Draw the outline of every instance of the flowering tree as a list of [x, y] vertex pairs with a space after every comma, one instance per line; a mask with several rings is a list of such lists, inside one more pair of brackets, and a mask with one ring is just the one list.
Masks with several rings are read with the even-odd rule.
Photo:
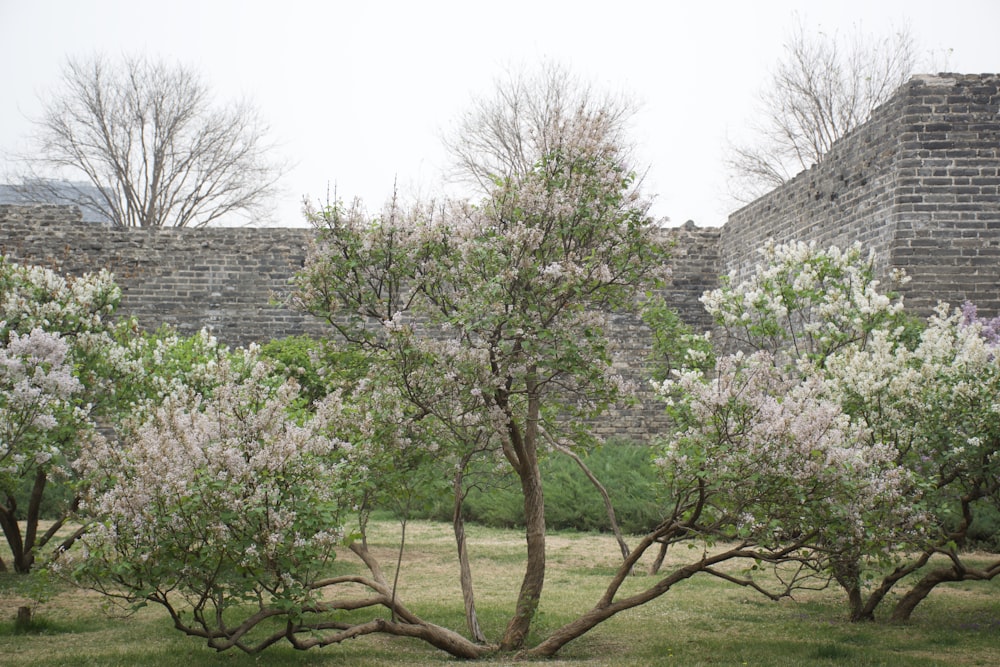
[[[498, 649], [521, 650], [545, 581], [544, 503], [538, 460], [548, 450], [563, 452], [591, 441], [586, 422], [628, 391], [612, 371], [606, 312], [634, 308], [636, 294], [662, 276], [665, 250], [659, 245], [606, 123], [616, 116], [581, 107], [549, 118], [548, 139], [518, 144], [545, 146], [527, 169], [511, 167], [493, 176], [487, 198], [476, 207], [450, 204], [404, 211], [392, 204], [377, 218], [366, 217], [358, 208], [331, 207], [316, 217], [321, 231], [298, 284], [301, 307], [328, 320], [342, 342], [367, 351], [372, 373], [361, 386], [368, 404], [387, 406], [366, 413], [372, 420], [421, 426], [402, 448], [427, 447], [430, 433], [439, 458], [461, 474], [472, 457], [512, 471], [520, 481], [524, 504], [527, 549], [525, 571], [516, 607]], [[688, 378], [707, 392], [685, 398], [683, 434], [666, 446], [659, 462], [664, 485], [663, 520], [632, 546], [595, 606], [524, 653], [547, 657], [606, 619], [664, 594], [676, 583], [701, 572], [719, 576], [778, 598], [805, 584], [820, 565], [813, 544], [821, 526], [835, 519], [856, 529], [855, 506], [898, 494], [897, 485], [875, 481], [886, 464], [887, 452], [861, 443], [863, 433], [812, 385], [773, 405], [768, 429], [737, 435], [724, 429], [728, 412], [755, 414], [760, 408], [740, 387], [753, 386], [754, 401], [794, 384], [761, 355], [741, 367], [728, 386], [712, 385], [708, 378]], [[620, 591], [638, 561], [651, 547], [696, 541], [705, 546], [689, 563], [664, 574], [638, 594]], [[714, 566], [740, 557], [782, 565], [783, 584], [772, 592], [748, 577], [733, 577]], [[462, 650], [480, 656], [490, 647], [469, 642]], [[728, 467], [714, 469], [711, 462], [725, 455]], [[798, 410], [809, 410], [810, 419], [792, 419]], [[716, 409], [720, 420], [698, 421]], [[748, 475], [760, 477], [760, 485], [746, 485]], [[798, 495], [786, 492], [791, 483], [801, 487]], [[726, 539], [725, 549], [707, 548]]]
[[[42, 467], [62, 454], [57, 445], [48, 435], [60, 426], [60, 419], [73, 412], [72, 398], [80, 389], [80, 383], [73, 375], [68, 359], [68, 346], [59, 336], [36, 329], [22, 336], [13, 331], [6, 345], [0, 348], [0, 483], [9, 493], [0, 515], [0, 523], [13, 553], [13, 565], [16, 571], [25, 572], [30, 569], [37, 537], [38, 513], [41, 498], [31, 498], [26, 533], [22, 538], [15, 513], [16, 505], [12, 490], [33, 466]], [[43, 546], [47, 536], [43, 536], [38, 546]], [[6, 569], [6, 565], [0, 560], [0, 568]], [[39, 495], [42, 487], [35, 486]]]
[[666, 254], [654, 239], [645, 204], [632, 189], [632, 175], [621, 161], [618, 146], [608, 140], [604, 115], [583, 108], [549, 119], [554, 148], [536, 158], [533, 171], [510, 179], [498, 178], [491, 195], [478, 207], [456, 204], [405, 212], [391, 206], [379, 220], [369, 220], [357, 210], [330, 209], [319, 219], [322, 231], [300, 282], [302, 306], [328, 319], [347, 341], [370, 349], [381, 389], [389, 378], [406, 406], [401, 416], [435, 423], [450, 436], [459, 460], [479, 450], [490, 450], [517, 474], [525, 497], [528, 561], [517, 607], [500, 646], [512, 650], [522, 646], [544, 584], [544, 509], [538, 460], [546, 442], [582, 442], [565, 417], [595, 415], [622, 392], [621, 380], [613, 372], [605, 322], [610, 309], [630, 307], [636, 291], [657, 280]]
[[[884, 332], [864, 354], [855, 353], [831, 363], [831, 371], [842, 401], [866, 423], [875, 436], [897, 444], [900, 463], [917, 482], [909, 501], [922, 510], [925, 527], [911, 549], [918, 555], [897, 560], [892, 570], [871, 586], [867, 599], [861, 595], [861, 582], [856, 579], [848, 589], [852, 594], [852, 617], [868, 620], [900, 581], [917, 579], [892, 609], [892, 620], [907, 620], [914, 609], [938, 584], [953, 581], [988, 580], [1000, 573], [1000, 560], [981, 568], [968, 564], [960, 551], [982, 502], [996, 503], [1000, 489], [997, 465], [1000, 437], [997, 425], [1000, 396], [1000, 369], [988, 322], [976, 321], [967, 305], [965, 314], [941, 304], [912, 349], [904, 345], [890, 345]], [[928, 567], [934, 557], [944, 557], [944, 566]]]
[[[530, 652], [550, 656], [562, 645], [603, 620], [662, 595], [675, 584], [697, 574], [708, 574], [752, 589], [772, 599], [780, 599], [801, 588], [824, 585], [822, 573], [832, 550], [823, 547], [822, 532], [830, 525], [842, 526], [844, 531], [859, 536], [866, 527], [858, 518], [869, 505], [897, 499], [901, 489], [896, 480], [880, 478], [892, 452], [863, 443], [863, 432], [832, 402], [824, 398], [820, 383], [799, 383], [780, 370], [769, 353], [759, 352], [747, 357], [740, 353], [720, 357], [711, 372], [694, 370], [681, 373], [659, 385], [677, 425], [674, 434], [663, 443], [655, 463], [661, 478], [659, 493], [665, 518], [641, 538], [594, 607], [547, 638]], [[662, 562], [666, 549], [683, 544], [702, 548], [687, 562], [661, 574], [648, 589], [619, 597], [619, 589], [640, 556], [659, 544]], [[723, 562], [741, 559], [772, 565], [780, 584], [766, 587], [749, 572], [741, 577], [717, 568]]]
[[[857, 248], [821, 250], [802, 243], [764, 248], [763, 261], [752, 278], [737, 284], [730, 281], [702, 298], [724, 333], [722, 346], [767, 351], [790, 386], [764, 392], [776, 402], [805, 386], [817, 387], [817, 396], [840, 411], [860, 436], [856, 449], [876, 465], [882, 491], [849, 504], [851, 521], [828, 521], [813, 545], [829, 553], [832, 572], [849, 596], [852, 619], [869, 619], [895, 585], [911, 575], [919, 577], [893, 610], [893, 618], [903, 621], [939, 582], [991, 578], [1000, 570], [995, 566], [976, 569], [963, 562], [957, 546], [965, 539], [977, 502], [997, 495], [995, 463], [995, 408], [999, 394], [995, 349], [991, 349], [990, 322], [976, 321], [974, 311], [949, 315], [946, 305], [922, 327], [903, 313], [901, 301], [879, 289], [870, 255], [866, 260]], [[948, 566], [918, 574], [936, 553], [948, 557]], [[865, 583], [888, 564], [891, 570], [869, 587]], [[747, 423], [758, 429], [768, 416], [762, 411]], [[917, 552], [916, 558], [900, 560], [900, 554]]]
[[[301, 648], [318, 643], [309, 633], [342, 625], [335, 620], [309, 620], [332, 611], [389, 603], [385, 583], [352, 576], [327, 578], [327, 571], [339, 548], [350, 543], [344, 527], [362, 469], [352, 458], [352, 447], [327, 434], [341, 407], [335, 395], [322, 403], [312, 418], [292, 419], [298, 389], [293, 382], [278, 383], [253, 350], [242, 350], [212, 366], [215, 387], [206, 396], [199, 388], [179, 388], [154, 409], [125, 446], [107, 444], [87, 450], [77, 464], [90, 483], [86, 510], [100, 519], [82, 538], [84, 554], [71, 553], [59, 564], [82, 582], [134, 604], [157, 603], [166, 608], [180, 630], [207, 639], [211, 647], [221, 650], [235, 646], [252, 653], [285, 638]], [[352, 583], [370, 587], [373, 596], [332, 601], [321, 593], [326, 588], [351, 588]], [[256, 637], [254, 631], [260, 623], [276, 617], [287, 621], [279, 630]]]
[[69, 464], [94, 436], [93, 414], [111, 391], [106, 370], [115, 357], [111, 319], [121, 294], [107, 271], [68, 279], [40, 267], [16, 265], [0, 257], [0, 357], [4, 361], [0, 386], [0, 438], [0, 465], [4, 469], [0, 473], [0, 523], [11, 551], [14, 570], [23, 573], [30, 571], [39, 550], [52, 539], [73, 507], [72, 500], [59, 510], [62, 516], [44, 534], [38, 534], [41, 506], [47, 487], [53, 478], [64, 479], [72, 473]]

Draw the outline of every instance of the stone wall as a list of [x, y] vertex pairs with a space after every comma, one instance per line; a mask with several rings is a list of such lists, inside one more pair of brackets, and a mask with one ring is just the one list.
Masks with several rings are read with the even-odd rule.
[[[114, 273], [123, 294], [121, 312], [136, 316], [144, 328], [154, 329], [161, 324], [170, 324], [187, 333], [209, 326], [220, 340], [234, 346], [302, 333], [324, 332], [324, 325], [284, 304], [291, 292], [290, 279], [302, 268], [312, 231], [304, 228], [275, 228], [125, 229], [104, 227], [82, 222], [76, 207], [56, 205], [0, 205], [0, 253], [13, 261], [44, 266], [60, 273], [75, 275], [104, 268]], [[697, 299], [706, 290], [715, 286], [719, 273], [718, 228], [699, 228], [691, 225], [662, 231], [673, 247], [673, 276], [665, 295], [676, 305], [684, 318], [702, 329], [711, 325]], [[644, 337], [636, 328], [642, 325], [625, 319], [616, 337], [622, 350], [644, 349]]]
[[904, 292], [909, 305], [925, 313], [941, 299], [956, 305], [967, 299], [977, 304], [981, 314], [1000, 315], [1000, 76], [944, 75], [914, 79], [906, 89], [899, 122], [900, 156], [896, 166], [896, 185], [893, 205], [894, 233], [889, 251], [891, 265], [906, 269], [913, 279]]
[[245, 228], [166, 229], [110, 228], [80, 221], [78, 209], [68, 206], [39, 205], [30, 207], [0, 206], [0, 253], [14, 261], [41, 265], [61, 273], [78, 274], [103, 268], [113, 272], [123, 293], [121, 312], [136, 316], [144, 328], [153, 329], [168, 323], [187, 333], [209, 326], [221, 341], [235, 345], [318, 330], [321, 326], [311, 318], [279, 304], [290, 292], [289, 280], [302, 266], [311, 232], [307, 229], [267, 229]]
[[752, 270], [757, 259], [755, 253], [769, 238], [780, 243], [791, 241], [815, 241], [820, 247], [845, 246], [858, 242], [875, 249], [881, 262], [886, 264], [893, 225], [892, 212], [896, 178], [895, 168], [899, 151], [899, 94], [888, 103], [879, 108], [870, 121], [834, 145], [821, 163], [801, 173], [783, 186], [772, 191], [730, 215], [721, 237], [721, 253], [724, 257], [725, 271], [743, 278]]
[[[197, 229], [117, 229], [81, 222], [78, 210], [70, 206], [48, 205], [18, 206], [0, 205], [0, 253], [15, 262], [41, 265], [61, 273], [76, 275], [105, 268], [114, 273], [123, 294], [121, 312], [136, 316], [143, 328], [152, 329], [167, 323], [188, 334], [207, 326], [225, 344], [240, 345], [303, 333], [319, 334], [327, 330], [324, 324], [287, 306], [286, 302], [291, 290], [289, 279], [302, 267], [312, 232], [308, 229], [207, 228]], [[702, 292], [715, 286], [719, 272], [719, 229], [688, 226], [663, 231], [673, 245], [673, 276], [665, 294], [687, 320], [702, 330], [711, 325], [698, 300]], [[649, 376], [649, 330], [638, 318], [622, 315], [613, 317], [611, 334], [621, 372], [643, 385]], [[663, 424], [664, 414], [658, 405], [646, 402], [638, 407], [614, 412], [597, 427], [604, 434], [643, 439]]]

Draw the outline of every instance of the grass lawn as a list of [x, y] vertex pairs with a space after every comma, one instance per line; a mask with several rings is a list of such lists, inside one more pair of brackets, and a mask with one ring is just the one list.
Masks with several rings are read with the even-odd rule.
[[[617, 616], [566, 647], [550, 665], [748, 665], [948, 665], [1000, 665], [1000, 582], [941, 585], [916, 611], [911, 622], [902, 626], [883, 623], [852, 624], [846, 621], [844, 599], [837, 588], [802, 593], [797, 599], [774, 603], [749, 591], [706, 576], [695, 576], [652, 603]], [[0, 578], [0, 665], [171, 665], [187, 667], [206, 665], [431, 665], [455, 663], [450, 657], [418, 641], [371, 635], [339, 645], [302, 652], [280, 644], [255, 657], [232, 651], [220, 654], [173, 629], [166, 613], [151, 606], [129, 616], [111, 613], [96, 594], [62, 586], [35, 611], [35, 624], [29, 633], [16, 633], [14, 619], [17, 606], [27, 604], [31, 578], [4, 573]], [[546, 585], [531, 642], [589, 608], [599, 596], [620, 553], [611, 537], [602, 535], [563, 533], [548, 536], [549, 561]], [[400, 598], [426, 619], [460, 630], [465, 627], [450, 525], [430, 523], [409, 524], [400, 585]], [[524, 536], [516, 532], [469, 527], [478, 607], [484, 631], [495, 640], [502, 632], [520, 583]], [[388, 521], [375, 523], [370, 540], [388, 575], [393, 570], [399, 525]], [[630, 588], [646, 587], [651, 581], [643, 572], [630, 580]], [[481, 661], [491, 665], [511, 665], [509, 658]], [[349, 552], [340, 567], [354, 567]], [[672, 560], [685, 556], [683, 548]]]

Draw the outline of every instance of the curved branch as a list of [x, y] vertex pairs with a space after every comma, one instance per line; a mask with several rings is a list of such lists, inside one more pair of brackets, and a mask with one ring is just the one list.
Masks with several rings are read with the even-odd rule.
[[629, 559], [629, 548], [622, 535], [610, 497], [606, 489], [579, 456], [569, 448], [559, 443], [546, 433], [546, 438], [556, 450], [574, 460], [583, 472], [598, 491], [602, 497], [612, 530], [621, 551], [623, 559]]

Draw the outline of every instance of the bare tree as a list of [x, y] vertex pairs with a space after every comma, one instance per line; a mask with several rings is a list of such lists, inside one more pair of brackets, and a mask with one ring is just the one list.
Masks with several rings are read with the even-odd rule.
[[[21, 187], [31, 198], [70, 202], [95, 210], [117, 227], [203, 226], [235, 214], [251, 216], [262, 214], [283, 168], [266, 156], [270, 147], [265, 141], [266, 128], [251, 105], [243, 101], [222, 106], [214, 104], [208, 88], [196, 72], [179, 64], [173, 65], [139, 56], [112, 63], [100, 55], [84, 59], [68, 59], [63, 71], [62, 90], [48, 101], [41, 117], [34, 122], [37, 131], [32, 152], [20, 157], [24, 168]], [[81, 175], [95, 187], [78, 187], [51, 177]]]
[[731, 145], [728, 163], [732, 175], [731, 190], [736, 199], [747, 202], [782, 184], [801, 171], [819, 163], [835, 141], [868, 120], [873, 110], [885, 102], [911, 75], [915, 66], [914, 41], [906, 28], [885, 37], [863, 34], [859, 28], [849, 35], [821, 33], [809, 34], [800, 22], [785, 45], [784, 56], [778, 63], [767, 86], [760, 92], [761, 122], [754, 127], [756, 136], [749, 144]]
[[493, 192], [497, 180], [522, 177], [531, 172], [540, 158], [553, 152], [585, 123], [591, 137], [612, 143], [619, 148], [619, 159], [631, 170], [632, 147], [627, 138], [629, 124], [637, 105], [625, 96], [595, 90], [565, 67], [555, 62], [547, 62], [536, 70], [510, 70], [506, 78], [496, 80], [494, 95], [475, 98], [469, 110], [459, 117], [453, 132], [444, 142], [453, 159], [453, 178], [475, 185], [481, 193]]

